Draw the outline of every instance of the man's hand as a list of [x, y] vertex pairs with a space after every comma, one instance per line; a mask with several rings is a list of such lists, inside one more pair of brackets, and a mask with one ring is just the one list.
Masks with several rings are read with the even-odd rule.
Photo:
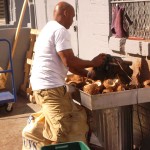
[[94, 70], [90, 70], [89, 72], [88, 70], [87, 77], [88, 78], [94, 79], [96, 76], [96, 74]]
[[92, 59], [93, 65], [93, 67], [98, 67], [104, 64], [107, 58], [107, 54], [102, 53], [98, 55]]

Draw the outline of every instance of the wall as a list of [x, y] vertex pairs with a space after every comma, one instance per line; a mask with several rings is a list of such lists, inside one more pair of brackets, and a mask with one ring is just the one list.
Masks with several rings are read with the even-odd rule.
[[[18, 91], [20, 84], [22, 84], [24, 76], [24, 67], [26, 52], [28, 50], [29, 44], [29, 40], [30, 28], [27, 28], [27, 26], [31, 27], [30, 18], [31, 20], [30, 16], [31, 16], [29, 11], [30, 5], [29, 6], [27, 5], [21, 27], [22, 28], [20, 32], [19, 39], [17, 45], [15, 54], [13, 60], [14, 67], [15, 81], [16, 88]], [[10, 20], [9, 24], [0, 26], [0, 38], [4, 38], [8, 39], [11, 43], [11, 47], [13, 45], [14, 35], [15, 37], [16, 30], [20, 16], [24, 1], [25, 0], [8, 0], [9, 8], [9, 12]], [[7, 69], [8, 61], [8, 53], [7, 49], [8, 49], [7, 45], [3, 43], [0, 43], [0, 66], [4, 68], [5, 69]], [[9, 87], [10, 87], [9, 80], [10, 80], [9, 78], [7, 85]], [[29, 2], [28, 4], [30, 4]]]
[[86, 1], [86, 3], [83, 1], [79, 1], [79, 11], [78, 15], [79, 17], [78, 21], [79, 29], [79, 41], [80, 57], [86, 59], [91, 59], [98, 54], [103, 52], [104, 53], [109, 53], [108, 45], [109, 29], [109, 2], [106, 0], [90, 0]]
[[[23, 82], [24, 74], [24, 66], [26, 54], [26, 50], [27, 51], [29, 47], [30, 29], [28, 28], [22, 28], [20, 32], [19, 38], [16, 49], [14, 54], [13, 63], [14, 71], [15, 83], [17, 92], [20, 86]], [[0, 43], [0, 65], [3, 69], [7, 69], [9, 59], [8, 58], [8, 45], [7, 45], [4, 43]], [[14, 37], [16, 30], [17, 29], [12, 29], [8, 28], [10, 29], [0, 29], [0, 38], [9, 40], [12, 46], [14, 38]], [[10, 84], [10, 78], [7, 83], [7, 86], [11, 87]]]
[[[94, 0], [78, 1], [78, 5], [76, 5], [77, 0], [66, 0], [66, 2], [68, 2], [73, 5], [76, 10], [77, 8], [77, 14], [78, 18], [77, 21], [75, 16], [74, 21], [74, 22], [71, 28], [70, 27], [70, 31], [72, 38], [72, 45], [75, 55], [79, 55], [80, 58], [87, 59], [91, 59], [98, 54], [103, 52], [108, 53], [109, 53], [108, 45], [109, 33], [109, 18], [110, 20], [109, 13], [109, 0]], [[51, 1], [43, 0], [37, 0], [35, 1], [36, 7], [36, 18], [37, 22], [36, 26], [40, 31], [46, 23], [50, 20], [52, 20], [52, 16], [54, 7], [60, 0]], [[74, 32], [73, 26], [76, 26], [74, 25], [78, 25], [79, 34], [77, 39], [77, 32]], [[79, 45], [79, 50], [78, 48]]]
[[[10, 21], [9, 24], [5, 25], [0, 25], [0, 28], [15, 28], [17, 27], [21, 12], [22, 7], [24, 2], [24, 0], [18, 0], [20, 1], [16, 0], [8, 0], [9, 10], [9, 17]], [[29, 6], [27, 6], [23, 20], [22, 25], [22, 27], [25, 27], [30, 26], [30, 19]]]

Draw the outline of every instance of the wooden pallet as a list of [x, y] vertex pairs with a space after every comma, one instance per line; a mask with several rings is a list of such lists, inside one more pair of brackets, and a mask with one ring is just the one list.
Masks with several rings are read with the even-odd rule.
[[35, 42], [36, 40], [37, 35], [38, 37], [39, 31], [35, 29], [31, 29], [30, 34], [30, 45], [29, 49], [26, 53], [26, 60], [24, 66], [24, 80], [20, 87], [19, 93], [24, 96], [29, 97], [29, 98], [32, 102], [33, 94], [32, 89], [30, 83], [30, 72], [32, 68], [32, 61], [34, 54], [34, 50], [33, 52]]

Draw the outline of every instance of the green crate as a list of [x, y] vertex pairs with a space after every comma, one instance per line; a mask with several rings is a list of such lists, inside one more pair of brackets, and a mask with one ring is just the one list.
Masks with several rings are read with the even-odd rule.
[[90, 150], [88, 146], [82, 142], [80, 141], [78, 142], [71, 142], [63, 143], [52, 145], [45, 146], [41, 147], [41, 150]]

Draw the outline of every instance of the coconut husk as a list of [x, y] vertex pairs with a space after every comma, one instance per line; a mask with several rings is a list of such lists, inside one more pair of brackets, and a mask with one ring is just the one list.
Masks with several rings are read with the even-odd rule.
[[78, 83], [79, 82], [83, 82], [85, 80], [84, 77], [78, 76], [80, 75], [70, 74], [72, 75], [68, 75], [66, 79], [66, 82], [72, 81]]
[[83, 86], [86, 85], [85, 80], [85, 78], [78, 75], [76, 75], [72, 74], [72, 75], [67, 76], [66, 81], [67, 84], [70, 84], [80, 89], [82, 89]]
[[112, 79], [106, 79], [108, 80], [104, 80], [103, 84], [106, 89], [114, 89], [116, 85], [115, 81]]
[[[6, 75], [4, 73], [0, 73], [0, 90], [5, 89], [6, 79]], [[3, 70], [0, 66], [0, 71], [4, 71]]]
[[114, 91], [110, 88], [106, 88], [108, 89], [104, 89], [102, 92], [102, 94], [112, 92]]
[[125, 89], [125, 85], [121, 84], [117, 86], [116, 90], [117, 92], [121, 91], [125, 91], [126, 87]]
[[144, 87], [150, 87], [150, 80], [145, 80], [143, 83]]
[[89, 84], [84, 86], [83, 89], [84, 92], [89, 94], [92, 95], [98, 94], [100, 89], [98, 85], [94, 83], [93, 84]]

